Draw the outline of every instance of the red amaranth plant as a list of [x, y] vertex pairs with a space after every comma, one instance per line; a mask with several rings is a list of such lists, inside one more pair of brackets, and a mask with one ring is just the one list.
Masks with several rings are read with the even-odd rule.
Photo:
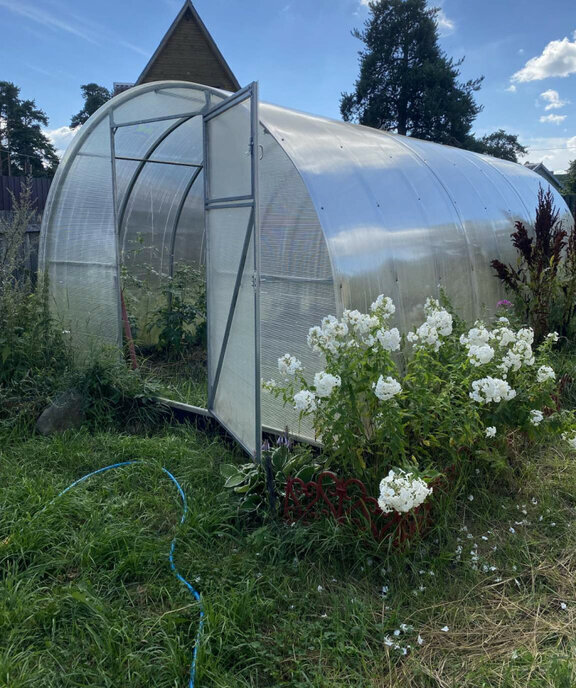
[[508, 291], [515, 295], [516, 303], [521, 315], [534, 328], [536, 341], [540, 341], [551, 330], [556, 330], [565, 337], [571, 333], [573, 319], [576, 313], [576, 237], [573, 225], [566, 230], [559, 218], [561, 212], [554, 206], [554, 198], [550, 189], [545, 192], [540, 186], [534, 225], [531, 232], [521, 221], [515, 221], [515, 231], [511, 234], [512, 242], [518, 253], [517, 268], [494, 259], [491, 264]]

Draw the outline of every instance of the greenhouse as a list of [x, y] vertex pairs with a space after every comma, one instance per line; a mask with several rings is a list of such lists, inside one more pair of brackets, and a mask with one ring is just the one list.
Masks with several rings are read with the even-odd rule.
[[[341, 315], [344, 308], [364, 310], [382, 292], [397, 304], [396, 323], [402, 332], [421, 319], [425, 299], [443, 287], [460, 314], [469, 319], [493, 312], [503, 293], [490, 267], [490, 260], [514, 261], [510, 235], [515, 220], [532, 221], [542, 178], [524, 166], [462, 150], [258, 102], [255, 83], [235, 94], [191, 83], [171, 81], [140, 85], [116, 96], [91, 117], [71, 143], [52, 186], [42, 225], [41, 262], [49, 277], [54, 310], [78, 348], [88, 353], [104, 345], [122, 345], [123, 331], [138, 330], [138, 319], [166, 296], [163, 285], [185, 266], [206, 266], [208, 377], [207, 409], [256, 457], [260, 449], [262, 428], [281, 430], [286, 426], [298, 434], [310, 437], [311, 429], [269, 395], [260, 395], [260, 380], [278, 377], [277, 359], [288, 351], [298, 357], [309, 371], [319, 370], [319, 360], [306, 346], [307, 331], [327, 314]], [[563, 199], [554, 191], [556, 203], [569, 218]], [[153, 327], [140, 336], [154, 339]]]

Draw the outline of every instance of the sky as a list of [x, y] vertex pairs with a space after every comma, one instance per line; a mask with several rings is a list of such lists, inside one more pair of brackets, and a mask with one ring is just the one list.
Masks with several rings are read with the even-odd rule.
[[[466, 57], [461, 67], [462, 80], [484, 76], [483, 88], [475, 96], [484, 109], [475, 121], [474, 132], [480, 136], [502, 128], [517, 135], [530, 152], [522, 161], [543, 162], [551, 171], [562, 172], [576, 156], [576, 0], [438, 0], [440, 43], [447, 55], [456, 59]], [[21, 97], [33, 99], [49, 118], [48, 134], [61, 152], [71, 140], [70, 119], [83, 105], [79, 86], [92, 81], [111, 88], [114, 82], [135, 82], [183, 3], [177, 0], [0, 0], [0, 80], [11, 81], [21, 88]], [[350, 32], [361, 27], [369, 15], [368, 0], [193, 0], [196, 8], [241, 85], [258, 80], [261, 100], [329, 117], [340, 118], [340, 93], [353, 90], [358, 73], [358, 52], [363, 46]]]

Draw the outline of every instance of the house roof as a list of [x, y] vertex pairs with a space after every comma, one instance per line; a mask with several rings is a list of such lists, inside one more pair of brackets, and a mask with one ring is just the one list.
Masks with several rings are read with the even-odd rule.
[[537, 173], [547, 180], [547, 181], [558, 189], [562, 187], [561, 181], [555, 176], [553, 172], [548, 169], [543, 163], [534, 163], [526, 162], [525, 166]]
[[231, 91], [239, 90], [240, 85], [190, 0], [186, 1], [136, 82], [137, 85], [154, 81], [169, 80], [183, 80], [202, 84]]

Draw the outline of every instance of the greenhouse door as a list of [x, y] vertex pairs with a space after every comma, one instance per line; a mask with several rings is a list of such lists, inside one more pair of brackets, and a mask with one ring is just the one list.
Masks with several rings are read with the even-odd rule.
[[212, 108], [204, 116], [205, 176], [205, 193], [208, 336], [208, 410], [259, 463], [261, 454], [259, 266], [258, 141], [258, 101], [257, 84], [253, 83]]

